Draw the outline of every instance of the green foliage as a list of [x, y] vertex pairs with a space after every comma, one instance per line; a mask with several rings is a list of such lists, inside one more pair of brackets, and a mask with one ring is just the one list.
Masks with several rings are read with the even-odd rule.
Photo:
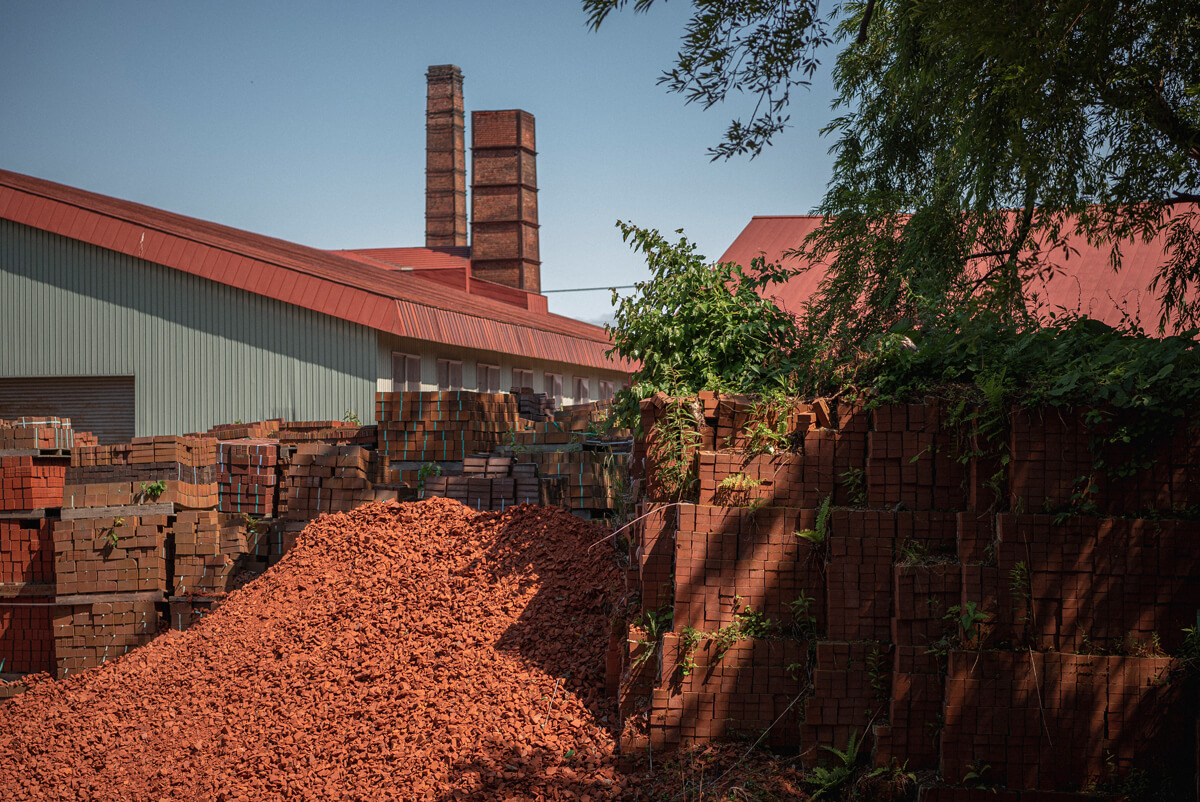
[[100, 537], [107, 542], [106, 548], [115, 548], [119, 542], [119, 537], [117, 533], [117, 528], [123, 527], [126, 520], [122, 517], [116, 517], [114, 521], [113, 525], [100, 530]]
[[754, 402], [750, 411], [749, 420], [743, 430], [744, 448], [747, 459], [763, 454], [772, 454], [789, 450], [792, 445], [788, 430], [788, 414], [791, 408], [791, 400], [782, 394], [763, 397]]
[[851, 505], [857, 507], [866, 507], [865, 471], [860, 468], [851, 467], [841, 475], [840, 479], [845, 488], [848, 499]]
[[625, 240], [646, 256], [651, 279], [637, 283], [633, 295], [622, 298], [614, 291], [615, 325], [605, 326], [614, 346], [607, 352], [639, 363], [631, 387], [618, 392], [613, 405], [619, 424], [631, 427], [637, 423], [637, 401], [661, 391], [673, 396], [691, 396], [702, 390], [725, 390], [736, 387], [739, 392], [767, 392], [784, 387], [797, 366], [791, 359], [796, 352], [796, 328], [791, 317], [756, 292], [764, 286], [786, 280], [788, 272], [757, 259], [748, 270], [732, 263], [708, 264], [685, 237], [672, 244], [656, 231], [618, 222]]
[[633, 667], [637, 667], [657, 655], [664, 634], [670, 630], [673, 617], [673, 610], [669, 607], [656, 611], [646, 611], [638, 624], [646, 633], [650, 647], [642, 650], [632, 662]]
[[967, 649], [981, 648], [986, 635], [986, 626], [992, 616], [982, 610], [977, 602], [969, 601], [962, 605], [954, 605], [949, 607], [943, 619], [945, 628], [942, 637], [931, 644], [926, 653], [945, 658], [950, 650], [962, 648]]
[[421, 465], [418, 471], [418, 489], [424, 489], [426, 479], [432, 476], [441, 476], [443, 472], [441, 466], [435, 462], [428, 462]]
[[889, 701], [889, 684], [890, 668], [887, 663], [884, 654], [876, 647], [872, 647], [866, 661], [868, 679], [876, 699], [883, 702]]
[[688, 626], [681, 631], [679, 643], [680, 656], [678, 666], [678, 671], [681, 677], [685, 678], [691, 674], [695, 669], [694, 653], [703, 637], [701, 632], [692, 627]]
[[857, 733], [851, 732], [847, 746], [843, 751], [823, 744], [821, 748], [835, 756], [839, 760], [832, 767], [816, 766], [811, 771], [811, 782], [815, 789], [809, 800], [825, 798], [839, 789], [852, 777], [859, 762], [859, 753], [861, 745]]
[[[836, 117], [825, 131], [834, 138], [835, 172], [819, 210], [827, 221], [804, 248], [809, 257], [832, 265], [811, 310], [809, 329], [855, 348], [907, 321], [921, 327], [952, 309], [980, 310], [1028, 321], [1037, 302], [1032, 283], [1042, 271], [1062, 269], [1075, 243], [1115, 244], [1110, 261], [1118, 268], [1123, 245], [1162, 236], [1168, 252], [1150, 289], [1164, 300], [1164, 315], [1185, 326], [1200, 319], [1200, 212], [1190, 205], [1200, 197], [1200, 6], [1185, 0], [1072, 0], [1050, 4], [1016, 4], [999, 0], [831, 4], [822, 9], [815, 0], [787, 0], [775, 3], [718, 0], [695, 4], [674, 65], [660, 79], [669, 89], [706, 108], [741, 93], [755, 99], [750, 121], [735, 120], [712, 155], [758, 154], [785, 126], [791, 89], [808, 83], [826, 47], [835, 55]], [[592, 28], [629, 0], [582, 0]], [[634, 0], [633, 9], [644, 12], [654, 0]]]
[[792, 614], [792, 634], [797, 640], [811, 641], [817, 638], [817, 620], [812, 608], [816, 599], [808, 596], [801, 590], [796, 599], [790, 602], [789, 607]]
[[362, 425], [360, 419], [357, 413], [347, 409], [344, 414], [343, 421], [348, 422], [356, 426]]
[[143, 495], [153, 500], [157, 499], [166, 491], [167, 487], [165, 480], [157, 480], [153, 482], [141, 482], [140, 487]]
[[668, 403], [663, 416], [655, 423], [653, 436], [649, 438], [648, 455], [650, 463], [654, 465], [654, 474], [659, 496], [676, 501], [694, 497], [698, 482], [698, 471], [695, 458], [695, 452], [701, 441], [695, 414], [688, 403], [679, 399], [672, 399]]
[[1033, 618], [1033, 602], [1031, 576], [1028, 566], [1024, 561], [1019, 561], [1009, 570], [1010, 586], [1010, 593], [1021, 611], [1017, 621], [1021, 625], [1023, 641], [1028, 639], [1029, 626]]
[[741, 473], [725, 476], [715, 489], [713, 497], [713, 503], [719, 506], [739, 507], [758, 506], [750, 497], [752, 491], [762, 485], [762, 481]]
[[824, 545], [827, 541], [832, 508], [832, 496], [826, 496], [822, 501], [817, 511], [814, 529], [799, 530], [796, 535], [807, 540], [818, 546]]

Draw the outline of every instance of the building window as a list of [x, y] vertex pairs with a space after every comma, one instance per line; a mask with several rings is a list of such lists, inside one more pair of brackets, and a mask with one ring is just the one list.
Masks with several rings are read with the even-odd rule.
[[599, 382], [599, 401], [608, 401], [612, 399], [615, 393], [614, 389], [614, 385], [613, 381], [601, 380]]
[[462, 360], [438, 359], [437, 364], [437, 377], [439, 390], [462, 390]]
[[590, 394], [589, 379], [584, 377], [575, 377], [573, 386], [575, 402], [579, 404], [591, 402]]
[[512, 372], [512, 383], [513, 389], [520, 391], [528, 391], [531, 395], [533, 392], [533, 370], [527, 370], [514, 368]]
[[555, 407], [561, 407], [562, 403], [562, 374], [544, 373], [545, 384], [543, 389], [547, 396], [553, 399]]
[[482, 363], [477, 363], [477, 387], [479, 392], [484, 393], [500, 393], [500, 370], [499, 366]]
[[421, 356], [394, 352], [392, 356], [392, 385], [393, 391], [421, 391]]

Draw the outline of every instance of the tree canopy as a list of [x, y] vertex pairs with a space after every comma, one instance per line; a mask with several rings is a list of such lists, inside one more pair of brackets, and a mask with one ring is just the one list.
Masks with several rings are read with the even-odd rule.
[[[668, 88], [708, 107], [739, 91], [755, 96], [758, 104], [749, 122], [734, 121], [712, 156], [756, 155], [786, 128], [792, 90], [804, 85], [830, 53], [839, 113], [825, 131], [832, 139], [836, 166], [819, 211], [827, 221], [804, 246], [802, 255], [831, 264], [820, 293], [811, 300], [803, 324], [810, 331], [855, 346], [883, 332], [933, 328], [952, 309], [957, 320], [969, 308], [1032, 323], [1039, 299], [1031, 295], [1031, 279], [1069, 255], [1071, 241], [1113, 246], [1113, 268], [1120, 268], [1122, 245], [1165, 235], [1168, 247], [1150, 290], [1162, 301], [1162, 328], [1187, 328], [1200, 320], [1200, 34], [1200, 5], [1193, 0], [1067, 0], [1055, 3], [1009, 0], [871, 0], [822, 7], [817, 0], [695, 0], [676, 62], [660, 79]], [[630, 6], [629, 0], [582, 0], [591, 25], [599, 28], [609, 13]], [[634, 10], [646, 10], [655, 0], [634, 0]]]

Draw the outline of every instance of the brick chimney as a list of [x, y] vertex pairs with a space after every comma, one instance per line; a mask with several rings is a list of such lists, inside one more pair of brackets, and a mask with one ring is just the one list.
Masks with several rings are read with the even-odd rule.
[[467, 246], [466, 172], [462, 71], [454, 65], [429, 66], [427, 74], [426, 223], [425, 247]]
[[540, 269], [534, 117], [524, 110], [478, 111], [472, 113], [472, 175], [471, 254], [472, 276], [527, 291], [540, 292]]

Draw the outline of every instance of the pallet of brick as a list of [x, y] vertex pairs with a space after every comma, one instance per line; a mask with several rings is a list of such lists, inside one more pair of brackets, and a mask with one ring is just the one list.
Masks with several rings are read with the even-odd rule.
[[389, 460], [442, 461], [458, 461], [470, 454], [490, 451], [505, 442], [518, 425], [518, 407], [516, 399], [508, 394], [493, 394], [462, 391], [378, 393], [376, 407], [380, 455]]
[[54, 583], [54, 550], [51, 520], [43, 518], [28, 520], [0, 520], [0, 586], [30, 583]]
[[65, 595], [137, 592], [160, 592], [168, 590], [166, 548], [170, 519], [165, 515], [131, 516], [56, 521], [54, 527], [55, 569], [57, 595]]
[[373, 491], [371, 479], [373, 454], [360, 446], [339, 446], [326, 444], [306, 443], [298, 446], [287, 474], [287, 510], [283, 517], [290, 521], [308, 521], [320, 514], [350, 511], [363, 504], [373, 502]]
[[137, 438], [133, 443], [77, 448], [71, 453], [71, 466], [67, 472], [67, 483], [74, 484], [128, 482], [184, 481], [194, 485], [216, 482], [216, 441], [206, 437], [172, 437]]
[[523, 419], [534, 421], [542, 421], [553, 416], [555, 409], [554, 398], [544, 393], [535, 393], [532, 388], [522, 388], [514, 387], [510, 390], [510, 394], [517, 398], [519, 416]]
[[222, 442], [218, 447], [220, 511], [262, 517], [271, 517], [275, 514], [279, 483], [279, 443], [262, 439]]
[[174, 546], [174, 596], [223, 594], [233, 589], [233, 583], [251, 551], [246, 524], [237, 517], [212, 511], [191, 511], [179, 513], [172, 527]]
[[12, 420], [0, 420], [0, 451], [32, 451], [66, 452], [78, 446], [88, 446], [97, 444], [95, 436], [89, 432], [78, 431], [72, 427], [70, 419], [53, 416], [27, 416]]
[[147, 643], [159, 633], [160, 624], [156, 604], [152, 601], [90, 601], [86, 603], [59, 605], [54, 608], [53, 629], [58, 679], [67, 677], [118, 658], [131, 650]]
[[151, 506], [158, 512], [167, 504], [174, 509], [214, 509], [218, 503], [218, 486], [215, 482], [196, 484], [184, 481], [157, 481], [96, 483], [66, 485], [63, 491], [62, 508], [69, 511], [64, 517], [75, 518], [88, 517], [87, 509], [98, 508], [97, 515], [107, 515], [109, 510], [114, 508], [127, 509], [133, 514], [138, 514], [137, 508]]
[[219, 424], [212, 427], [204, 434], [189, 435], [209, 437], [222, 441], [250, 439], [264, 439], [276, 437], [283, 423], [282, 419], [270, 419], [270, 420], [248, 423]]
[[372, 425], [362, 425], [347, 421], [285, 421], [280, 424], [276, 437], [281, 443], [294, 445], [317, 442], [339, 445], [358, 445], [374, 449], [377, 438], [376, 427]]
[[54, 671], [55, 657], [52, 619], [53, 601], [51, 597], [37, 598], [0, 598], [0, 674], [50, 672]]
[[20, 456], [0, 457], [0, 511], [27, 511], [61, 507], [68, 460], [60, 457]]
[[565, 480], [565, 502], [574, 509], [609, 510], [615, 508], [620, 503], [628, 485], [628, 472], [629, 454], [618, 452], [610, 453], [586, 451], [572, 452], [540, 452], [518, 454], [518, 461], [535, 463], [540, 477], [557, 477]]

